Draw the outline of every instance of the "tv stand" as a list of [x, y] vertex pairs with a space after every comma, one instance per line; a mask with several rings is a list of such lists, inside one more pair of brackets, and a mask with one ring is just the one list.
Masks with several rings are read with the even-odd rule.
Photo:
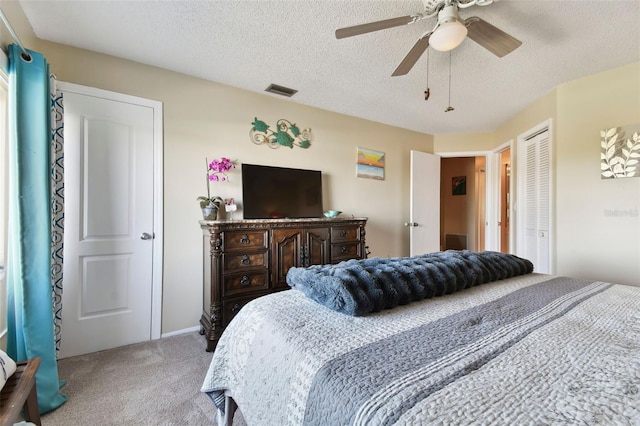
[[258, 297], [278, 291], [287, 290], [286, 275], [290, 268], [318, 264], [338, 263], [344, 260], [366, 258], [365, 231], [366, 218], [339, 218], [331, 219], [320, 218], [316, 219], [259, 219], [228, 221], [199, 221], [203, 234], [203, 311], [200, 322], [201, 332], [207, 339], [207, 351], [213, 351], [224, 329], [245, 304]]

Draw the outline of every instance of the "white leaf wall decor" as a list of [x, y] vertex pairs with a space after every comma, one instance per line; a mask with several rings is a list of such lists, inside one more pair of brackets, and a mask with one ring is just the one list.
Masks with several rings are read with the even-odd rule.
[[[601, 162], [601, 179], [609, 179], [633, 177], [640, 177], [640, 169], [636, 166], [639, 162], [640, 154], [640, 123], [634, 125], [610, 128], [600, 131], [601, 143], [600, 141], [601, 152], [600, 156]], [[625, 134], [632, 134], [630, 138], [625, 138]]]

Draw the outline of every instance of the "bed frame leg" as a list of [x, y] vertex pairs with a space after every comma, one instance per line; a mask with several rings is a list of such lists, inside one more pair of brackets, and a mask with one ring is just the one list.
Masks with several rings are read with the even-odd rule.
[[234, 415], [237, 409], [237, 405], [233, 399], [233, 398], [227, 395], [225, 398], [225, 406], [224, 415], [221, 415], [221, 411], [218, 409], [218, 426], [232, 426], [233, 420]]

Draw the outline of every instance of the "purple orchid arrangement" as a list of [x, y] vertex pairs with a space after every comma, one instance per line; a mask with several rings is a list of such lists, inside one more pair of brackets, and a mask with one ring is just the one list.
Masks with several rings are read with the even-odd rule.
[[222, 156], [220, 159], [215, 159], [210, 162], [206, 159], [207, 169], [206, 175], [207, 183], [207, 197], [202, 196], [198, 197], [201, 208], [212, 207], [219, 207], [224, 201], [220, 196], [211, 196], [210, 186], [210, 182], [224, 182], [229, 180], [227, 172], [236, 168], [235, 162], [230, 159]]

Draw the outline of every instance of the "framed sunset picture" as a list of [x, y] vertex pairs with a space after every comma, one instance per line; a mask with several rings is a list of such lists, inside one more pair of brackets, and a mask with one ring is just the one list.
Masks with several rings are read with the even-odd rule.
[[361, 178], [367, 178], [380, 180], [384, 180], [385, 153], [367, 148], [358, 147], [357, 150], [356, 175]]

